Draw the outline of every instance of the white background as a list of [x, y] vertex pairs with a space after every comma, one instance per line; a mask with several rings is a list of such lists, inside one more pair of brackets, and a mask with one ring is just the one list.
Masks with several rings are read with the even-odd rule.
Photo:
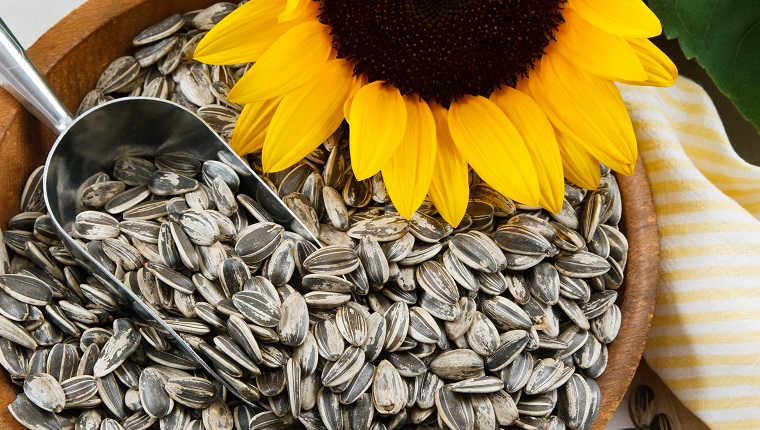
[[[0, 0], [0, 17], [15, 35], [24, 47], [29, 47], [48, 29], [70, 12], [82, 4], [86, 0]], [[631, 423], [627, 416], [627, 402], [624, 402], [607, 428], [609, 430], [618, 430], [630, 426]]]
[[83, 0], [0, 0], [0, 16], [24, 47], [29, 47], [49, 28], [66, 15], [85, 1]]

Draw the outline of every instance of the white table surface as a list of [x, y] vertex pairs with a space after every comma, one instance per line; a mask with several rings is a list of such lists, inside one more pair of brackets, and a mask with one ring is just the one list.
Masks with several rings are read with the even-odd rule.
[[[84, 0], [0, 0], [0, 17], [13, 32], [24, 47], [29, 47], [46, 31], [70, 12], [86, 1]], [[625, 400], [605, 430], [618, 430], [633, 427], [627, 412], [627, 398]]]

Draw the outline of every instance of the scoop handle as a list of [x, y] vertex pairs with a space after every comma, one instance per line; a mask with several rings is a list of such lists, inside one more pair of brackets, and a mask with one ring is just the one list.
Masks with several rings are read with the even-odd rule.
[[64, 131], [73, 120], [72, 115], [53, 90], [47, 81], [32, 62], [16, 38], [3, 21], [0, 18], [0, 75], [3, 79], [2, 86], [42, 122], [58, 134]]

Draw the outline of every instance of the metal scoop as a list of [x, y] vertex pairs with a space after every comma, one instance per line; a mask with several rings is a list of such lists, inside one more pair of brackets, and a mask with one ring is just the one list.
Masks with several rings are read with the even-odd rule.
[[222, 160], [233, 165], [241, 180], [240, 191], [252, 196], [258, 196], [258, 201], [278, 223], [295, 231], [315, 242], [319, 243], [278, 197], [244, 161], [234, 153], [220, 137], [193, 113], [175, 103], [158, 99], [127, 97], [101, 104], [75, 119], [49, 86], [5, 24], [0, 19], [0, 74], [5, 80], [4, 86], [30, 111], [59, 135], [50, 152], [44, 168], [44, 198], [50, 216], [58, 234], [76, 261], [102, 283], [114, 296], [126, 315], [132, 310], [144, 320], [173, 338], [175, 344], [196, 360], [211, 375], [222, 382], [233, 394], [238, 392], [228, 384], [171, 328], [131, 290], [110, 273], [66, 233], [76, 217], [83, 208], [77, 197], [77, 193], [88, 178], [97, 173], [111, 170], [116, 160], [124, 156], [137, 156], [153, 158], [160, 154], [172, 152], [186, 152], [202, 160]]

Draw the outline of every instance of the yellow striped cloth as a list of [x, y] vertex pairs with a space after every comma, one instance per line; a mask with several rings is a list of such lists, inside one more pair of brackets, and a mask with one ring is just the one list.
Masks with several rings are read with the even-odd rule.
[[704, 90], [694, 82], [679, 77], [674, 86], [667, 88], [619, 86], [635, 127], [640, 151], [652, 188], [658, 221], [662, 257], [657, 302], [651, 331], [644, 356], [648, 363], [683, 403], [713, 429], [760, 429], [760, 169], [743, 161], [732, 149], [714, 105]]

